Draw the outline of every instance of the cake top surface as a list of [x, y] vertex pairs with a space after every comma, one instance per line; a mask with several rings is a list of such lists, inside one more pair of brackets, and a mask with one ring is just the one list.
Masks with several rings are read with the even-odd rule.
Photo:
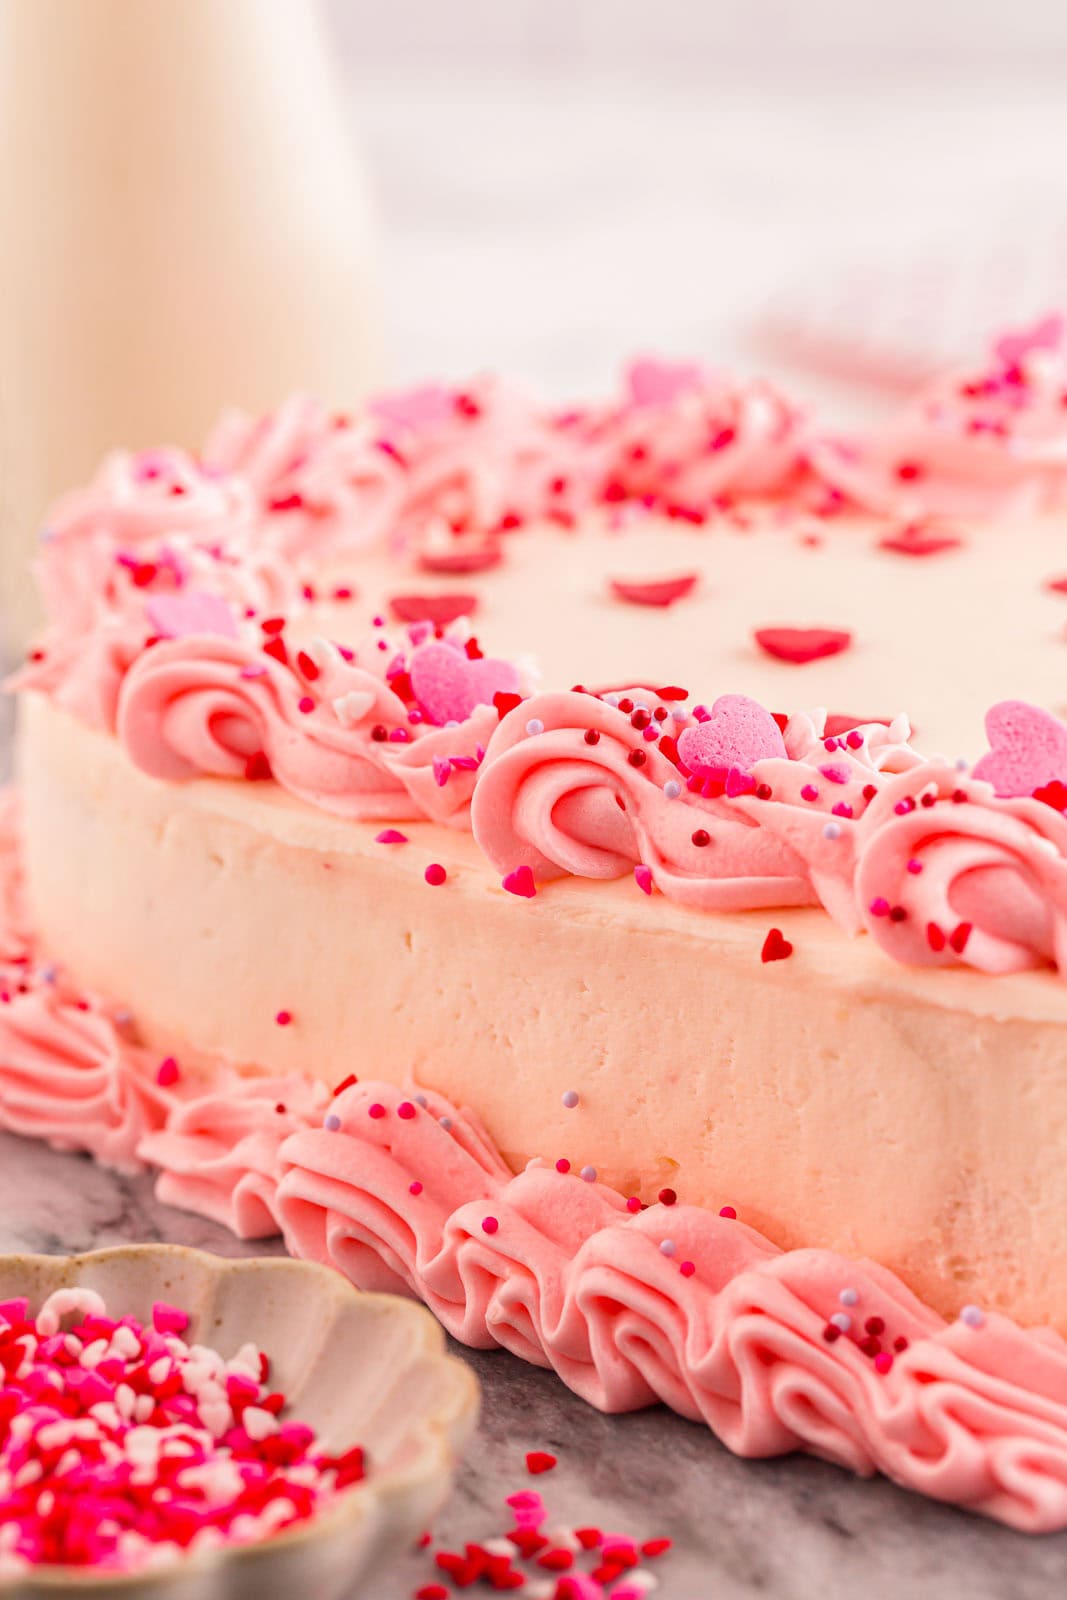
[[1058, 719], [1066, 578], [1058, 555], [1067, 488], [1067, 366], [1058, 318], [1000, 338], [976, 372], [948, 376], [865, 440], [834, 439], [766, 383], [739, 383], [691, 364], [637, 361], [613, 400], [564, 410], [542, 407], [494, 379], [378, 397], [357, 417], [340, 417], [299, 396], [266, 418], [227, 414], [196, 457], [172, 449], [116, 455], [52, 513], [40, 567], [51, 622], [21, 681], [117, 735], [138, 766], [173, 782], [200, 773], [275, 781], [307, 802], [350, 817], [422, 817], [468, 829], [514, 893], [563, 873], [597, 879], [633, 870], [639, 887], [703, 909], [820, 904], [846, 929], [864, 929], [903, 961], [1004, 971], [1058, 963], [1067, 838], [1067, 729]]

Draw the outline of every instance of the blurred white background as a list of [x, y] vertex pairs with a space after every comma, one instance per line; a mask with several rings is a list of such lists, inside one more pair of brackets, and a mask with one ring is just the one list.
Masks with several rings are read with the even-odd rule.
[[[787, 331], [796, 353], [856, 361], [902, 378], [973, 346], [988, 322], [1026, 317], [1067, 296], [1067, 5], [1063, 0], [893, 0], [445, 0], [328, 0], [328, 18], [379, 216], [390, 373], [406, 378], [499, 365], [557, 390], [604, 385], [622, 355], [644, 347], [785, 371]], [[826, 388], [808, 371], [800, 387]]]

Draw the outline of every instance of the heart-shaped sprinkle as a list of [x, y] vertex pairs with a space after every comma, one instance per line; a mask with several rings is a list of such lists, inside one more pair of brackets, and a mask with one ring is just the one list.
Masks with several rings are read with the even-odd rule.
[[634, 869], [634, 878], [637, 885], [646, 895], [651, 895], [653, 886], [652, 870], [645, 864], [638, 864]]
[[433, 642], [416, 651], [410, 660], [409, 673], [413, 693], [421, 711], [436, 726], [465, 721], [479, 704], [492, 705], [497, 693], [514, 693], [519, 685], [518, 673], [510, 662], [491, 658], [470, 658], [449, 644]]
[[555, 1455], [544, 1451], [531, 1451], [526, 1454], [526, 1465], [528, 1472], [532, 1475], [539, 1475], [551, 1470], [557, 1465], [557, 1459]]
[[820, 628], [772, 627], [754, 630], [754, 638], [763, 651], [777, 659], [795, 664], [801, 664], [840, 653], [852, 644], [852, 634], [845, 630]]
[[502, 880], [502, 886], [504, 890], [516, 896], [529, 899], [535, 897], [537, 891], [531, 868], [524, 864], [510, 871]]
[[392, 613], [397, 620], [407, 623], [429, 622], [435, 626], [444, 627], [462, 616], [472, 616], [478, 608], [478, 596], [467, 593], [429, 595], [407, 594], [393, 596], [389, 602]]
[[921, 524], [911, 523], [878, 541], [879, 548], [909, 557], [927, 557], [961, 547], [964, 542], [960, 536], [944, 532], [938, 532]]
[[145, 610], [148, 621], [156, 634], [165, 638], [177, 638], [205, 635], [219, 635], [233, 639], [238, 637], [237, 623], [229, 604], [221, 597], [202, 591], [189, 590], [176, 594], [161, 594], [146, 600]]
[[[678, 741], [679, 757], [687, 770], [701, 777], [724, 780], [732, 773], [747, 775], [757, 761], [774, 757], [786, 759], [787, 753], [782, 734], [774, 717], [757, 702], [743, 695], [725, 695], [717, 698], [705, 719], [683, 730]], [[734, 782], [736, 793], [747, 792], [747, 787]]]
[[973, 768], [973, 777], [992, 784], [999, 797], [1031, 796], [1035, 791], [1056, 779], [1067, 780], [1067, 726], [1044, 709], [1013, 699], [995, 704], [986, 714], [985, 727], [992, 748]]
[[613, 578], [609, 580], [609, 587], [615, 597], [628, 603], [660, 608], [668, 607], [689, 594], [697, 583], [699, 575], [695, 572], [659, 579], [633, 579]]
[[502, 546], [498, 538], [488, 537], [476, 544], [458, 543], [455, 549], [445, 548], [425, 549], [418, 554], [418, 564], [423, 571], [436, 574], [471, 574], [488, 571], [500, 564], [503, 558]]
[[789, 958], [793, 952], [793, 944], [784, 937], [778, 928], [771, 928], [767, 934], [761, 952], [761, 962], [768, 963]]

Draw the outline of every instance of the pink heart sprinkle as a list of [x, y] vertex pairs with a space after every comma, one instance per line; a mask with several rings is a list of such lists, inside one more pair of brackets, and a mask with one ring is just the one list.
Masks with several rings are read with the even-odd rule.
[[688, 595], [698, 582], [698, 574], [694, 572], [660, 579], [630, 579], [614, 578], [608, 580], [612, 594], [617, 598], [628, 603], [661, 608], [669, 606]]
[[802, 664], [839, 653], [852, 645], [852, 635], [849, 631], [820, 628], [772, 627], [754, 630], [754, 638], [761, 649], [775, 658], [795, 664]]
[[1044, 709], [1014, 699], [998, 703], [987, 712], [984, 725], [992, 748], [973, 768], [973, 777], [992, 784], [999, 797], [1027, 796], [1056, 779], [1067, 779], [1067, 726]]
[[[740, 778], [750, 773], [755, 763], [768, 758], [786, 758], [787, 753], [782, 734], [774, 717], [755, 701], [743, 695], [724, 695], [717, 699], [704, 720], [682, 731], [678, 741], [679, 757], [687, 770], [701, 777], [723, 780], [735, 772]], [[735, 778], [735, 792], [748, 792], [748, 785], [739, 787]]]
[[431, 643], [416, 651], [410, 662], [409, 671], [413, 693], [421, 711], [436, 726], [465, 721], [479, 704], [492, 705], [494, 694], [515, 692], [519, 685], [519, 676], [513, 665], [503, 660], [484, 658], [471, 659], [448, 643]]
[[220, 635], [233, 639], [238, 637], [237, 623], [230, 607], [221, 597], [203, 591], [189, 590], [179, 594], [162, 594], [153, 596], [146, 601], [145, 610], [148, 621], [155, 633], [165, 638], [177, 638], [201, 635]]
[[510, 872], [502, 879], [502, 886], [504, 890], [514, 895], [528, 899], [536, 896], [536, 886], [531, 868], [527, 865], [521, 865]]
[[637, 885], [646, 895], [651, 895], [653, 886], [652, 870], [646, 865], [640, 864], [634, 867], [634, 878]]

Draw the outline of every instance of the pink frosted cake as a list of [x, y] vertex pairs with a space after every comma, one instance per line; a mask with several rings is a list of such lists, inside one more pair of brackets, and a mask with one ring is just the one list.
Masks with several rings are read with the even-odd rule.
[[1037, 1531], [1067, 1526], [1067, 987], [1067, 553], [1067, 358], [1056, 321], [1001, 340], [977, 372], [950, 376], [869, 439], [831, 439], [773, 390], [685, 367], [639, 362], [613, 401], [555, 412], [491, 381], [384, 397], [349, 419], [297, 399], [266, 419], [226, 416], [197, 458], [174, 450], [114, 456], [50, 518], [40, 565], [50, 622], [20, 679], [19, 787], [4, 816], [0, 1125], [120, 1164], [151, 1163], [163, 1197], [337, 1266], [359, 1284], [419, 1294], [458, 1338], [549, 1365], [596, 1406], [619, 1410], [663, 1400], [749, 1455], [804, 1449]]

